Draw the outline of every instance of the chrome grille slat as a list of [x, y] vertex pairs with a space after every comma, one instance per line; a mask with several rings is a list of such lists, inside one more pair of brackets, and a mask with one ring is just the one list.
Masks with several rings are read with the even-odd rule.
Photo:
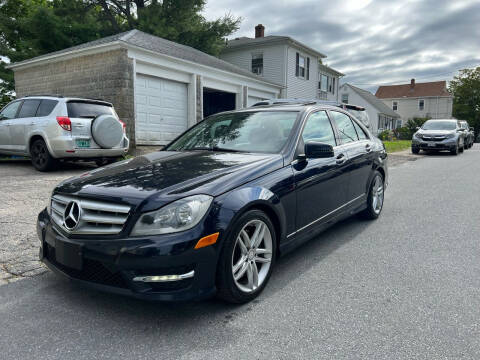
[[[59, 226], [66, 231], [73, 234], [93, 235], [96, 234], [101, 235], [116, 234], [122, 231], [124, 225], [127, 220], [130, 206], [76, 197], [56, 194], [51, 198], [52, 217], [53, 221]], [[79, 204], [82, 211], [78, 225], [74, 230], [69, 230], [65, 227], [64, 220], [64, 213], [67, 206], [72, 200]]]

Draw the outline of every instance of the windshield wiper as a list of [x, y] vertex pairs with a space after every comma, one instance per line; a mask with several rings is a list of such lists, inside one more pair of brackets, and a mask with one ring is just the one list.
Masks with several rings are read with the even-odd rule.
[[228, 152], [244, 152], [244, 151], [233, 149], [226, 148], [222, 148], [217, 146], [212, 146], [214, 147], [195, 147], [184, 149], [186, 151], [193, 151], [198, 150], [209, 151]]

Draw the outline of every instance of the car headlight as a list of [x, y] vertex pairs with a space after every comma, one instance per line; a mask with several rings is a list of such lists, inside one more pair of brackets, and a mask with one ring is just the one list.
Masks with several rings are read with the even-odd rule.
[[453, 133], [449, 133], [451, 134], [447, 134], [446, 137], [447, 139], [452, 138], [456, 137], [455, 136], [455, 134]]
[[414, 136], [419, 139], [422, 139], [422, 134], [418, 133], [415, 133]]
[[133, 236], [154, 235], [174, 233], [190, 229], [199, 223], [208, 210], [213, 199], [213, 197], [206, 195], [194, 195], [173, 202], [157, 210], [143, 214], [138, 220], [133, 229], [131, 235]]

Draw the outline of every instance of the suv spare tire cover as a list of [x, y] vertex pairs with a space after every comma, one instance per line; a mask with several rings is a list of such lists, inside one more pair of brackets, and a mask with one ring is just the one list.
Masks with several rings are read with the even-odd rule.
[[111, 148], [117, 145], [122, 141], [123, 137], [123, 127], [121, 123], [112, 115], [104, 114], [105, 115], [100, 115], [95, 118], [92, 123], [91, 130], [93, 138], [96, 143], [103, 148]]

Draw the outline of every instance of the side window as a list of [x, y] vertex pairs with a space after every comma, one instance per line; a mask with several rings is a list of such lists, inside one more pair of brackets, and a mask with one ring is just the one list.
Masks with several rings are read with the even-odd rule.
[[44, 99], [45, 100], [41, 100], [41, 102], [39, 108], [38, 108], [36, 116], [41, 117], [50, 115], [50, 114], [56, 105], [57, 105], [58, 101], [54, 100], [50, 100]]
[[34, 117], [40, 104], [41, 100], [37, 100], [31, 99], [33, 100], [25, 100], [22, 105], [20, 109], [20, 111], [17, 118], [21, 118]]
[[320, 111], [311, 115], [307, 120], [305, 126], [303, 130], [302, 136], [304, 143], [309, 141], [313, 141], [320, 142], [336, 146], [335, 136], [330, 122], [328, 117], [325, 111]]
[[21, 101], [16, 101], [6, 106], [0, 114], [0, 120], [10, 119], [15, 118], [17, 111], [21, 103]]
[[359, 140], [363, 140], [368, 139], [368, 137], [362, 128], [354, 121], [353, 122], [354, 126], [358, 136]]
[[339, 132], [340, 138], [343, 144], [359, 140], [353, 124], [349, 116], [339, 112], [335, 111], [331, 111], [330, 113], [332, 116], [333, 120], [336, 125]]

